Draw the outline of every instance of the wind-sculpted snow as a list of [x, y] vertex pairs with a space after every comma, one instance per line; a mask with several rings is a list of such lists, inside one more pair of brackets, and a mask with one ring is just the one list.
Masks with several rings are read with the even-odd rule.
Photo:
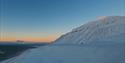
[[9, 59], [2, 62], [0, 62], [1, 63], [125, 63], [125, 17], [121, 16], [109, 16], [111, 17], [107, 17], [99, 19], [98, 20], [84, 25], [72, 30], [72, 31], [62, 36], [58, 39], [53, 44], [41, 47], [34, 49], [27, 50], [27, 51], [20, 55], [20, 56]]
[[111, 38], [111, 36], [120, 35], [125, 33], [125, 17], [123, 16], [108, 16], [110, 17], [106, 17], [103, 19], [99, 19], [96, 21], [94, 21], [84, 25], [72, 30], [72, 31], [62, 36], [58, 39], [57, 38], [56, 43], [61, 44], [65, 43], [69, 44], [73, 44], [86, 43], [92, 42], [98, 39], [103, 39], [110, 36]]

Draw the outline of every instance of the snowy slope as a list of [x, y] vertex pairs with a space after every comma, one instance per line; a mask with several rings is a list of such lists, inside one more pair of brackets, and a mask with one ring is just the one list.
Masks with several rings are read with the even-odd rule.
[[71, 45], [67, 46], [61, 45], [57, 45], [47, 46], [39, 48], [33, 50], [27, 51], [23, 54], [16, 58], [13, 58], [6, 61], [0, 63], [125, 63], [125, 48], [124, 50], [125, 46], [125, 45], [122, 45], [122, 47], [119, 43], [119, 45], [114, 44], [116, 45], [112, 45], [98, 46], [93, 46], [89, 45], [85, 46], [81, 45]]
[[[86, 24], [73, 30], [73, 31], [66, 34], [60, 37], [60, 38], [56, 40], [54, 44], [37, 48], [36, 49], [32, 49], [25, 52], [21, 55], [17, 57], [12, 58], [8, 60], [1, 62], [0, 63], [125, 63], [125, 17], [121, 16], [112, 16], [101, 19], [100, 19], [96, 21]], [[80, 43], [87, 43], [85, 44], [78, 44]]]
[[86, 24], [75, 29], [74, 29], [70, 32], [62, 36], [58, 39], [56, 40], [56, 44], [72, 44], [87, 43], [92, 42], [99, 39], [103, 39], [107, 37], [112, 36], [123, 34], [125, 33], [125, 17], [123, 16], [110, 16], [108, 17], [107, 17], [100, 19], [97, 20]]

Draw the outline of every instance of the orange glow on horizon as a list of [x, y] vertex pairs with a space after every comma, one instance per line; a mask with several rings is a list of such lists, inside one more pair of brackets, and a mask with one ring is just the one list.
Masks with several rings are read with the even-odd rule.
[[15, 41], [17, 39], [14, 37], [0, 37], [0, 41]]
[[0, 37], [0, 41], [12, 41], [21, 40], [31, 42], [51, 42], [57, 39], [59, 37], [55, 35], [50, 35], [52, 36], [42, 37], [23, 37], [19, 38], [15, 37]]

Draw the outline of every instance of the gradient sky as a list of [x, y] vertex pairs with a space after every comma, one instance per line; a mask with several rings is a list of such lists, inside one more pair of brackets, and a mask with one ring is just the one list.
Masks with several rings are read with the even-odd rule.
[[61, 35], [66, 33], [79, 26], [89, 21], [94, 20], [97, 18], [95, 17], [104, 16], [125, 16], [125, 0], [0, 0], [0, 37], [0, 41], [13, 41], [17, 40], [34, 41], [52, 41], [54, 40]]

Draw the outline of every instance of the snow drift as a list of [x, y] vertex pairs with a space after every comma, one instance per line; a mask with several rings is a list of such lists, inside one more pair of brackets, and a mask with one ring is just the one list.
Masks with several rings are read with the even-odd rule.
[[75, 29], [68, 33], [62, 36], [58, 39], [54, 42], [56, 43], [50, 45], [41, 47], [34, 49], [28, 50], [21, 55], [17, 57], [12, 58], [2, 62], [0, 63], [125, 63], [125, 17], [123, 16], [111, 16], [107, 17], [103, 18], [105, 19], [100, 19], [96, 21], [91, 22]]

